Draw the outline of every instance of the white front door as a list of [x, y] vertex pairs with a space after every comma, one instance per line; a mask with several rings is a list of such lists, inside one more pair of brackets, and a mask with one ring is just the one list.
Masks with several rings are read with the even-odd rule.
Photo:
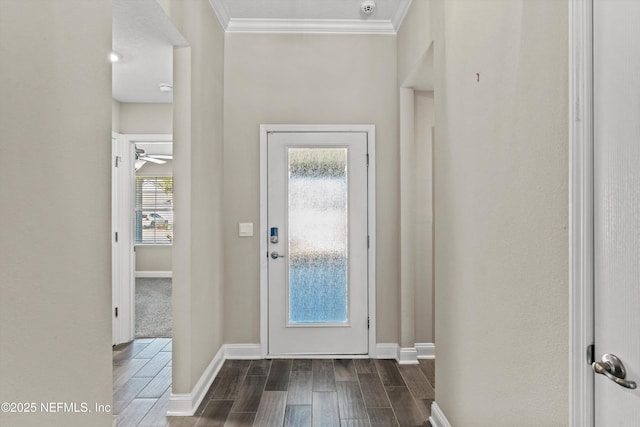
[[[640, 426], [640, 390], [632, 387], [640, 381], [640, 0], [594, 0], [594, 261], [595, 369], [602, 375], [595, 375], [595, 427]], [[614, 369], [615, 360], [610, 355], [617, 356], [627, 373]]]
[[367, 150], [367, 132], [268, 132], [267, 137], [267, 221], [269, 230], [268, 255], [268, 352], [269, 356], [364, 354], [368, 353], [368, 291]]

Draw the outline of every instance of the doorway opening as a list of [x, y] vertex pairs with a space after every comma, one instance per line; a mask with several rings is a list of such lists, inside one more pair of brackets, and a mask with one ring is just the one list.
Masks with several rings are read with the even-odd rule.
[[173, 214], [172, 135], [127, 135], [113, 134], [114, 161], [112, 179], [112, 217], [114, 238], [112, 243], [114, 328], [113, 339], [114, 345], [140, 338], [171, 338], [171, 299]]
[[133, 142], [135, 153], [134, 210], [130, 213], [134, 222], [135, 274], [135, 338], [172, 338], [172, 311], [171, 307], [172, 287], [172, 246], [174, 229], [173, 196], [173, 156], [171, 136], [167, 135], [163, 138], [138, 138]]
[[324, 125], [261, 125], [261, 222], [260, 228], [262, 261], [261, 270], [261, 344], [263, 357], [354, 355], [372, 354], [375, 347], [375, 229], [375, 128], [371, 125], [338, 126]]
[[171, 290], [173, 255], [173, 69], [174, 47], [188, 45], [161, 5], [153, 0], [131, 2], [127, 0], [112, 0], [113, 48], [119, 60], [112, 65], [112, 124], [114, 147], [112, 184], [113, 238], [113, 414], [124, 420], [138, 415], [144, 424], [157, 425], [164, 416], [171, 392], [173, 343]]
[[432, 42], [420, 56], [419, 59], [407, 73], [399, 88], [400, 99], [400, 161], [401, 261], [401, 278], [400, 282], [401, 298], [401, 346], [399, 357], [402, 363], [416, 363], [418, 358], [435, 358], [435, 297], [434, 192], [435, 98], [434, 83], [434, 50]]

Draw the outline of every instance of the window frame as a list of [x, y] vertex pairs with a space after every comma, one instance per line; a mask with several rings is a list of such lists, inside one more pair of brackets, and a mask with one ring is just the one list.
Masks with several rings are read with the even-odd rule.
[[[134, 201], [133, 218], [134, 224], [133, 228], [134, 232], [134, 246], [172, 246], [173, 242], [174, 206], [173, 181], [173, 175], [165, 174], [153, 174], [149, 175], [144, 174], [140, 175], [136, 175], [134, 179]], [[159, 178], [163, 179], [170, 179], [170, 187], [171, 189], [169, 198], [161, 197], [170, 201], [169, 205], [169, 209], [158, 204], [158, 195], [163, 190], [157, 187], [154, 192], [155, 198], [154, 205], [144, 204], [144, 191], [140, 196], [139, 194], [144, 184], [138, 184], [139, 181], [152, 180], [157, 182]], [[145, 214], [150, 215], [158, 215], [163, 219], [162, 212], [168, 212], [165, 221], [169, 227], [165, 229], [158, 227], [158, 224], [154, 224], [150, 227], [145, 227], [142, 221]], [[168, 242], [158, 241], [157, 230], [162, 230], [163, 235], [165, 230], [170, 231], [170, 238]], [[150, 228], [154, 230], [153, 241], [145, 241], [144, 232]], [[138, 233], [140, 230], [141, 240], [138, 240]]]

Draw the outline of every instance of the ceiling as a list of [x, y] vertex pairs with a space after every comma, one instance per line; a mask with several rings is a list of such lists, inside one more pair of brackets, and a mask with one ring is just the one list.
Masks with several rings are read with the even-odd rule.
[[152, 155], [173, 155], [173, 146], [172, 142], [162, 141], [148, 141], [144, 142], [135, 142], [135, 147], [145, 150], [146, 153]]
[[159, 91], [158, 85], [162, 83], [172, 84], [173, 80], [172, 69], [173, 45], [187, 45], [185, 40], [164, 12], [156, 0], [112, 0], [112, 49], [122, 56], [120, 60], [112, 65], [112, 97], [121, 102], [164, 103], [172, 103], [172, 94]]
[[[395, 34], [399, 28], [412, 0], [375, 0], [376, 6], [372, 14], [366, 15], [361, 10], [362, 0], [209, 0], [226, 32], [328, 33]], [[172, 51], [174, 46], [183, 46], [188, 44], [160, 6], [157, 0], [113, 0], [113, 50], [121, 55], [121, 60], [112, 66], [112, 97], [120, 102], [153, 103], [172, 103], [172, 93], [160, 92], [158, 84], [173, 84], [172, 67]]]

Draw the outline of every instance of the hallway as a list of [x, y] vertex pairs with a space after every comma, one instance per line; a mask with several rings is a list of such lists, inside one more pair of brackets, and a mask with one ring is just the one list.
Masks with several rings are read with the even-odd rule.
[[393, 360], [353, 359], [339, 360], [317, 359], [231, 360], [225, 363], [194, 416], [166, 418], [165, 414], [171, 390], [171, 340], [163, 338], [141, 339], [113, 348], [114, 414], [118, 415], [117, 427], [151, 426], [156, 427], [270, 426], [381, 426], [429, 426], [430, 407], [435, 395], [434, 360], [420, 360], [420, 365], [399, 365]]

